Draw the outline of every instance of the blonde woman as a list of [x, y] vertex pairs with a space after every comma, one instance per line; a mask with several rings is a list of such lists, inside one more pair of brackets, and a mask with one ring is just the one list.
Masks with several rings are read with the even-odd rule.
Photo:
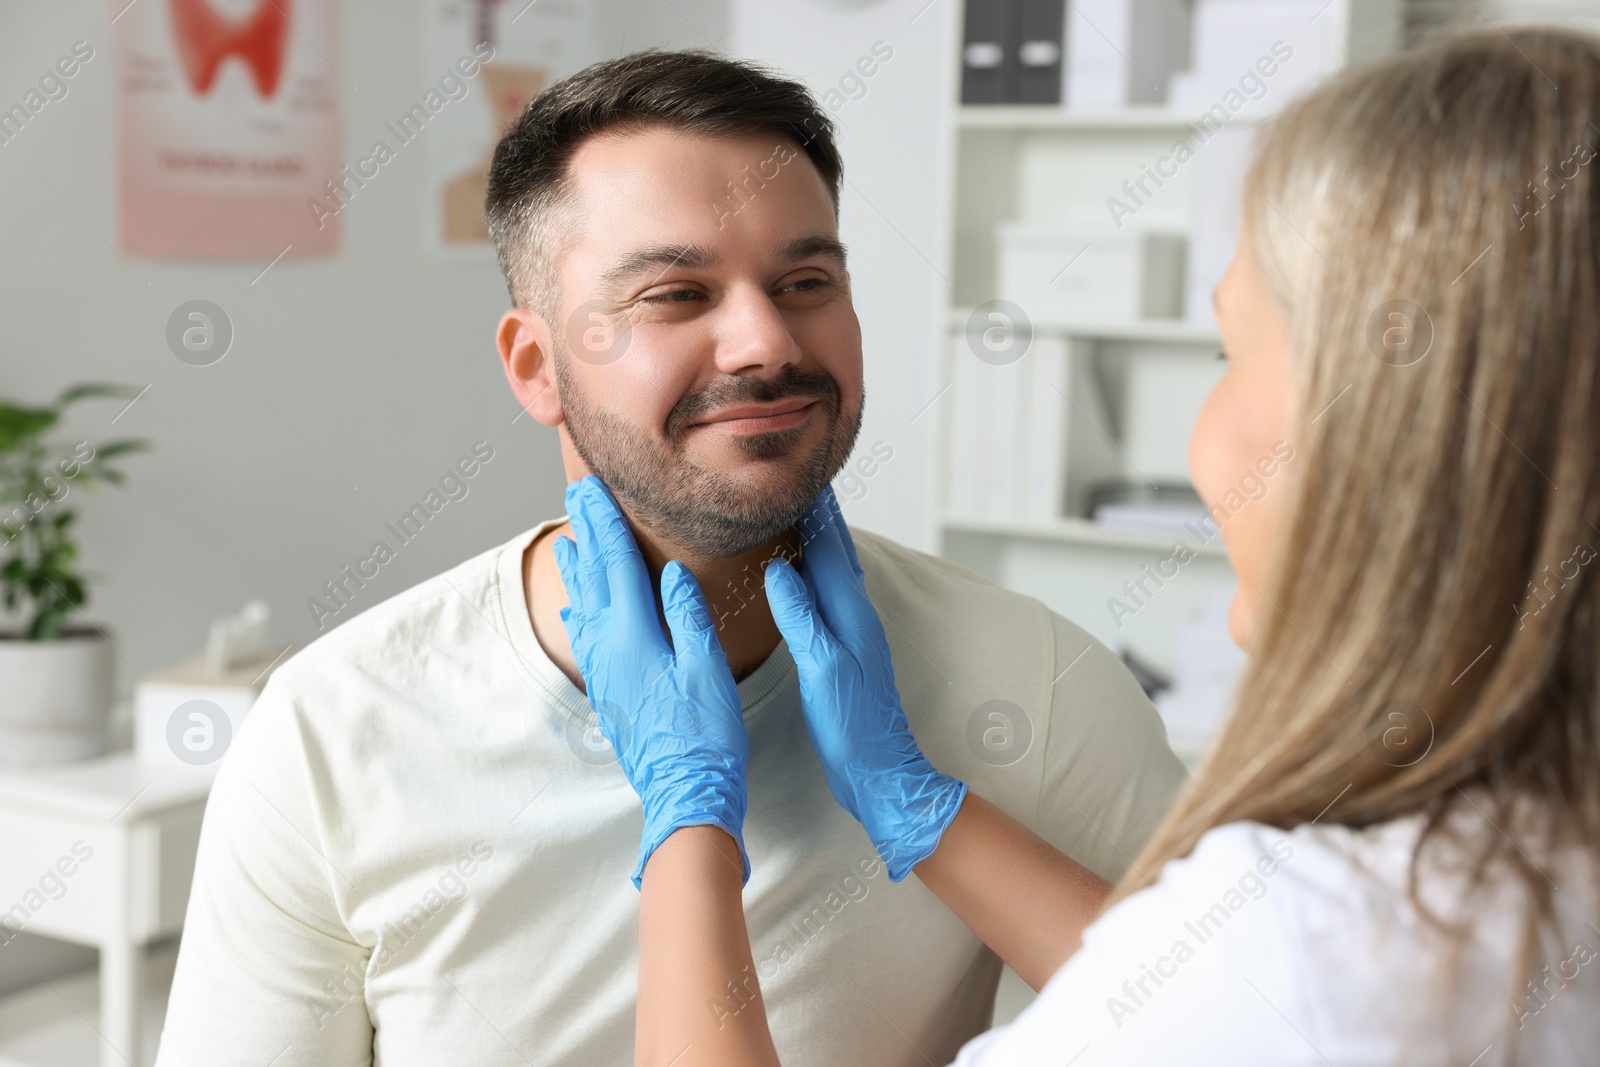
[[[1043, 993], [1016, 1022], [970, 1042], [959, 1064], [1592, 1064], [1600, 1061], [1600, 590], [1593, 563], [1600, 536], [1600, 186], [1591, 162], [1600, 143], [1600, 45], [1584, 35], [1526, 30], [1461, 37], [1351, 73], [1291, 108], [1273, 125], [1249, 177], [1243, 240], [1214, 299], [1230, 365], [1199, 416], [1189, 457], [1196, 486], [1211, 499], [1287, 441], [1294, 455], [1268, 493], [1222, 528], [1240, 584], [1229, 627], [1252, 658], [1227, 724], [1199, 772], [1091, 926], [1040, 918], [1042, 900], [1070, 910], [1072, 865], [924, 759], [905, 726], [882, 629], [830, 496], [811, 514], [803, 560], [768, 566], [767, 595], [799, 669], [807, 726], [836, 797], [860, 820], [895, 878], [914, 873]], [[673, 644], [660, 631], [650, 579], [612, 499], [588, 479], [568, 494], [577, 540], [557, 553], [573, 603], [566, 621], [594, 704], [645, 807], [651, 834], [642, 886], [637, 1063], [775, 1064], [740, 908], [744, 787], [739, 705], [704, 605], [687, 569], [668, 563], [660, 586]], [[707, 1011], [732, 987], [750, 991], [738, 1013]]]

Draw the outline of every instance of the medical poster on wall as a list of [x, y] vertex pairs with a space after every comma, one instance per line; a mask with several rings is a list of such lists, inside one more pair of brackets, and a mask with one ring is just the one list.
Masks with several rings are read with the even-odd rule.
[[487, 251], [489, 238], [483, 207], [492, 152], [503, 130], [543, 88], [599, 59], [594, 4], [583, 0], [423, 0], [423, 53], [427, 83], [443, 88], [451, 113], [429, 121], [430, 202], [427, 214], [430, 247], [437, 251]]
[[156, 258], [267, 260], [331, 255], [339, 250], [341, 227], [337, 213], [314, 213], [309, 205], [330, 198], [327, 183], [340, 179], [342, 97], [350, 83], [339, 67], [339, 0], [111, 0], [117, 69], [118, 244], [126, 254]]

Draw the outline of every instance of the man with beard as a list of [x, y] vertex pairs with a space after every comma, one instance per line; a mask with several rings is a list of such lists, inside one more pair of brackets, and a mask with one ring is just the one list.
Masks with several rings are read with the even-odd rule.
[[[702, 52], [649, 52], [600, 63], [548, 89], [506, 133], [493, 158], [487, 209], [514, 305], [496, 334], [511, 389], [537, 422], [557, 427], [568, 480], [594, 473], [613, 490], [653, 571], [681, 559], [706, 591], [742, 700], [749, 741], [746, 904], [761, 994], [786, 1064], [941, 1064], [989, 1022], [999, 960], [914, 877], [894, 883], [855, 820], [834, 801], [804, 728], [794, 667], [764, 601], [761, 566], [777, 552], [803, 556], [805, 532], [794, 525], [850, 455], [863, 414], [862, 349], [836, 217], [842, 169], [830, 122], [804, 88], [758, 67]], [[372, 609], [317, 641], [277, 671], [221, 766], [205, 817], [196, 876], [159, 1062], [163, 1067], [626, 1063], [632, 1059], [641, 806], [597, 731], [561, 620], [566, 598], [550, 546], [569, 527], [558, 518]], [[1079, 930], [1158, 820], [1184, 776], [1150, 704], [1113, 654], [1041, 604], [862, 530], [855, 533], [869, 592], [887, 624], [898, 686], [915, 736], [928, 757], [1081, 863], [1081, 913], [1043, 920]], [[757, 975], [733, 974], [705, 1011], [722, 1023], [757, 996]]]

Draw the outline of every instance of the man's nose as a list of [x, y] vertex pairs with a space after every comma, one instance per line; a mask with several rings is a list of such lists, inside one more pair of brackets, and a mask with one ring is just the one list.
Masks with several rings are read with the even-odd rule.
[[800, 361], [802, 353], [783, 316], [766, 293], [759, 290], [745, 290], [729, 294], [723, 303], [717, 335], [716, 363], [719, 371], [728, 374], [774, 372]]

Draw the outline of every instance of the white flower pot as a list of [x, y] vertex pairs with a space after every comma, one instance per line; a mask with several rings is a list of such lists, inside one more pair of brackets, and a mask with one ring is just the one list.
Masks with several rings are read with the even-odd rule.
[[109, 720], [115, 668], [113, 647], [103, 635], [91, 631], [70, 633], [56, 640], [30, 641], [9, 633], [0, 637], [0, 763], [25, 764], [54, 763], [88, 758], [105, 753], [109, 743]]

